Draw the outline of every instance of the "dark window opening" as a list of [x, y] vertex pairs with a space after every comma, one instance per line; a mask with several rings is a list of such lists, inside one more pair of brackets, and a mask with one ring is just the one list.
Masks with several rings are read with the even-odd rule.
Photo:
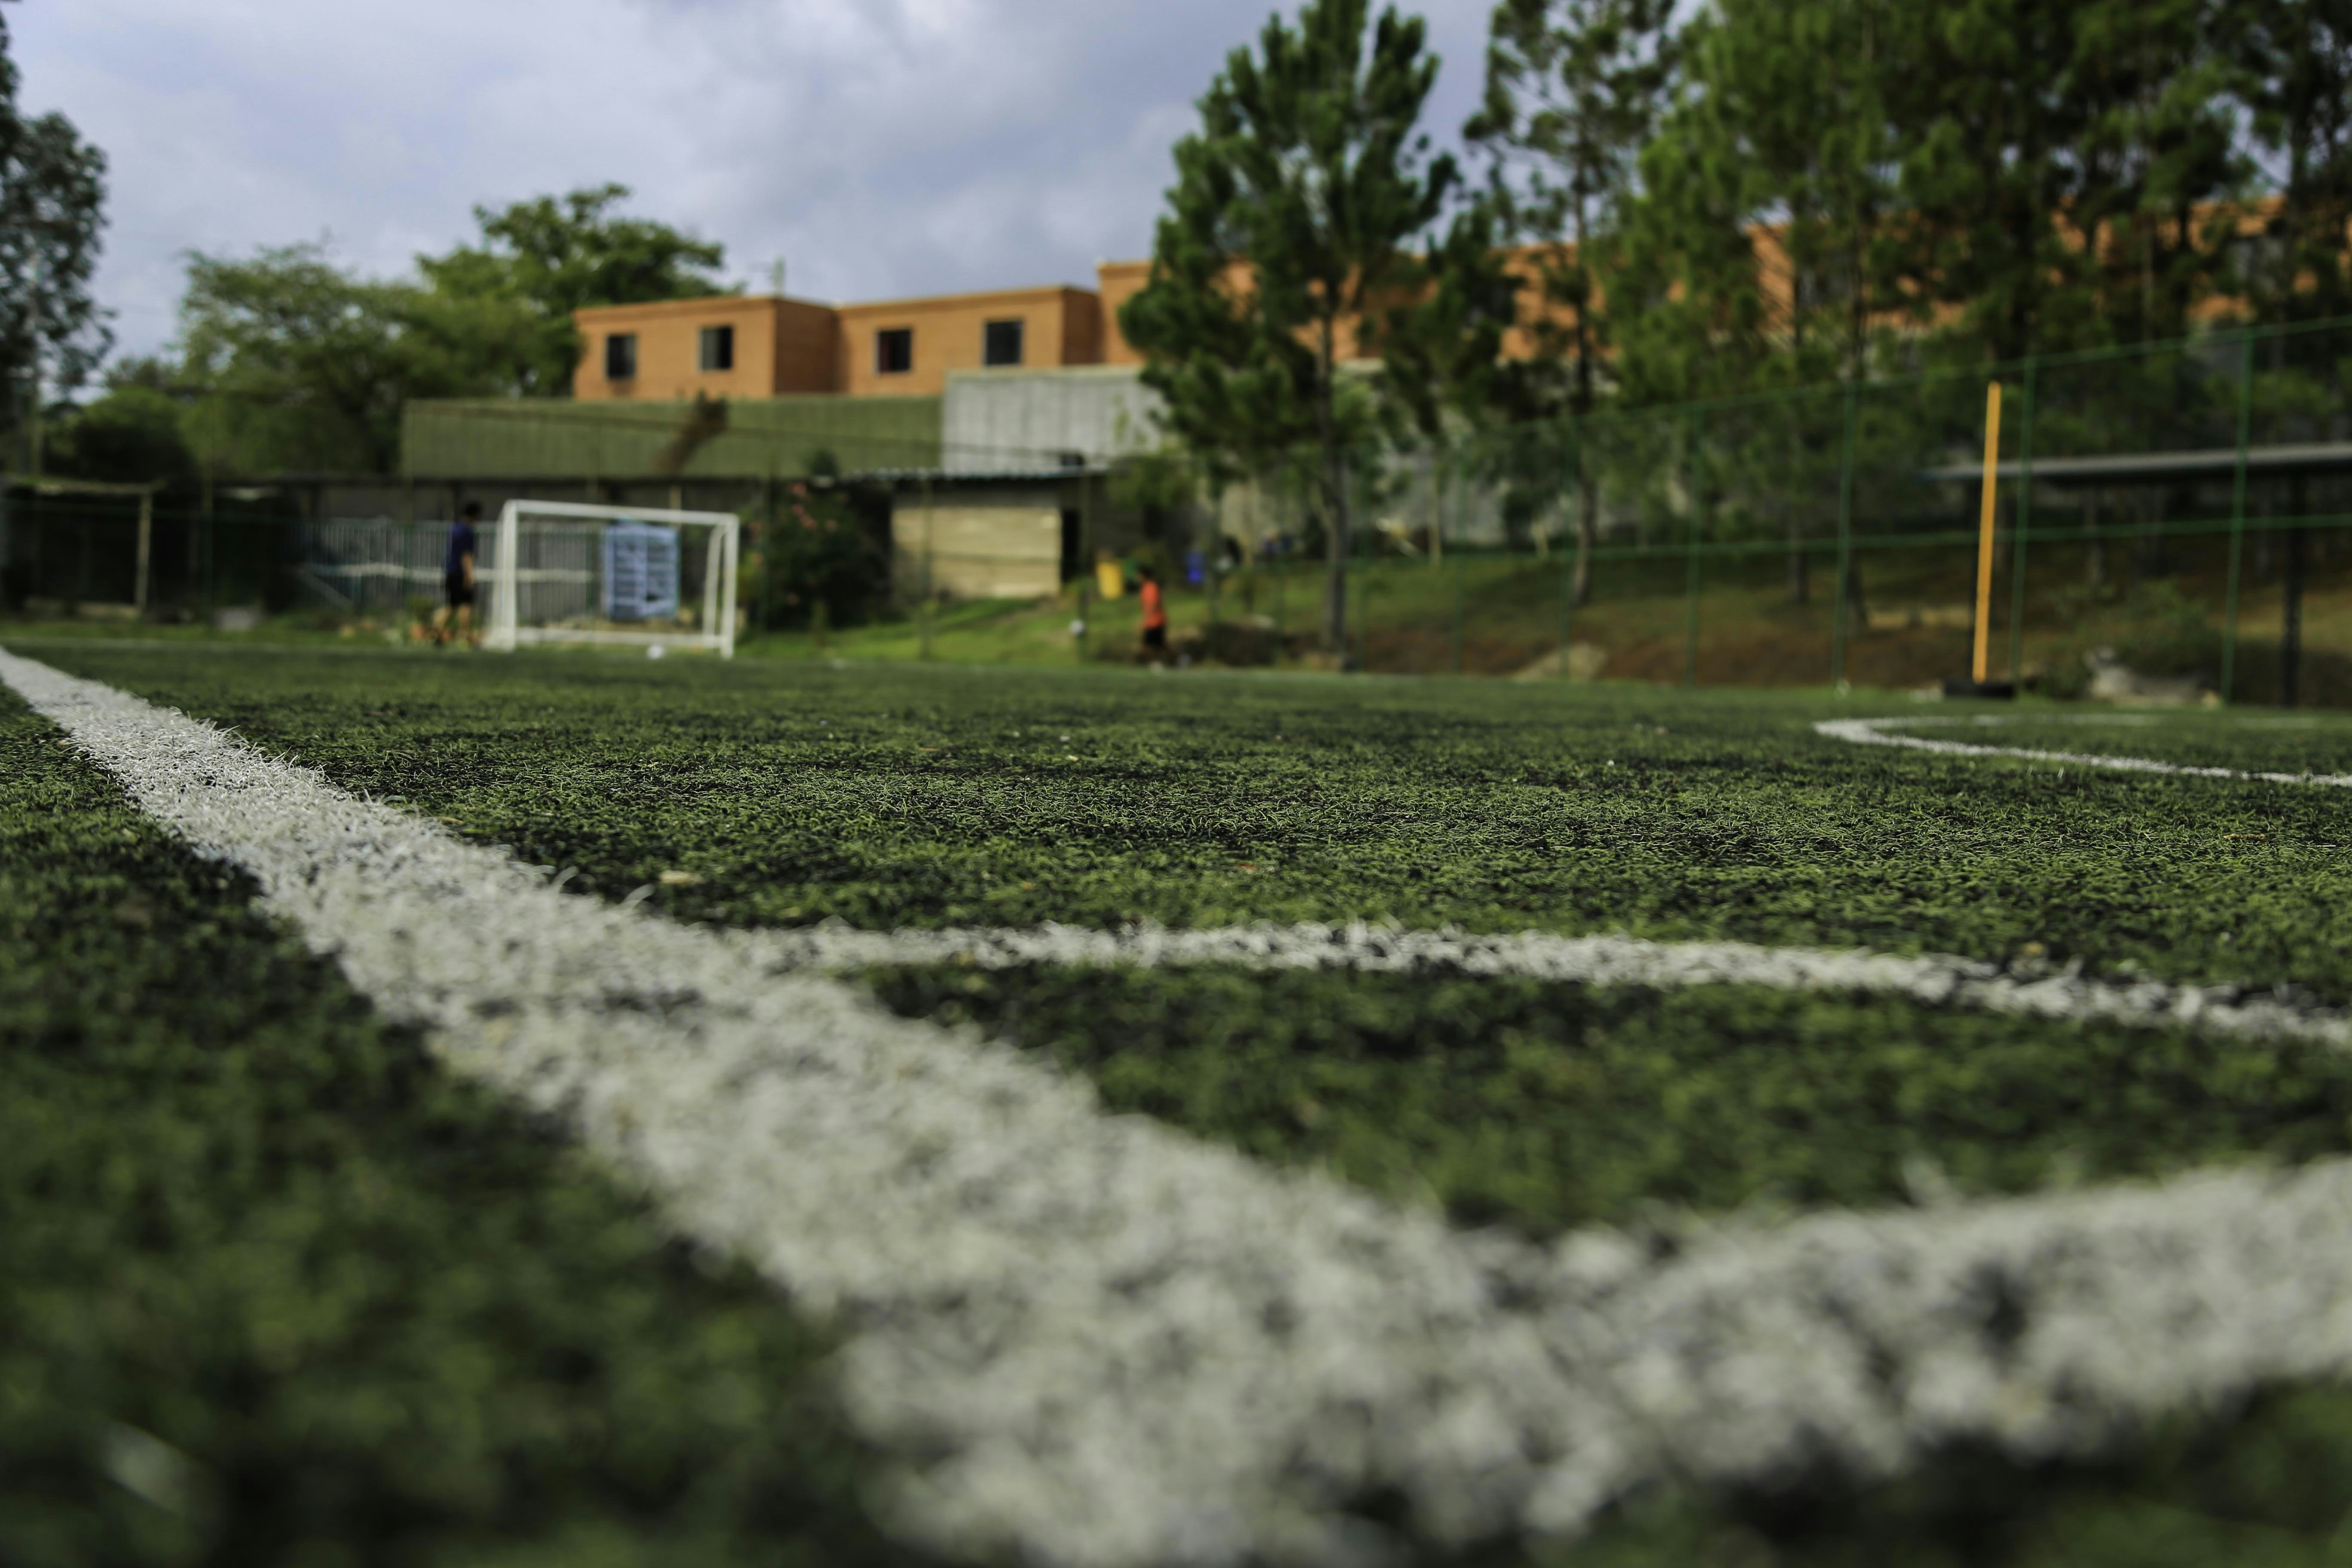
[[984, 322], [983, 363], [987, 366], [1017, 366], [1024, 363], [1024, 321], [1016, 319]]
[[877, 373], [884, 374], [907, 374], [912, 369], [912, 328], [899, 328], [877, 331], [876, 338], [877, 350], [876, 363]]
[[702, 327], [699, 336], [699, 368], [705, 372], [732, 370], [734, 363], [734, 327], [730, 325]]
[[604, 372], [607, 380], [615, 381], [633, 379], [636, 373], [636, 338], [635, 333], [614, 333], [607, 336], [604, 346]]

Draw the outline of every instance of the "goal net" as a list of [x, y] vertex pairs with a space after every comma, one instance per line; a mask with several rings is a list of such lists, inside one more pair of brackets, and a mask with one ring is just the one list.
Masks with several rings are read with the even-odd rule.
[[569, 641], [704, 649], [732, 657], [740, 521], [736, 514], [554, 501], [509, 500], [488, 538], [479, 542], [480, 577], [488, 589], [485, 643], [509, 652], [524, 644]]

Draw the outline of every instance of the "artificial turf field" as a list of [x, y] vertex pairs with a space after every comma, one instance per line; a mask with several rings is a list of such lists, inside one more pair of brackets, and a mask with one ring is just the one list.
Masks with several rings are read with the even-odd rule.
[[[219, 723], [360, 790], [572, 874], [569, 889], [713, 925], [1005, 926], [1348, 921], [1934, 952], [2104, 974], [2297, 988], [2321, 1005], [2352, 1003], [2340, 791], [1845, 746], [1813, 732], [1814, 719], [1905, 712], [1901, 700], [1220, 676], [717, 666], [707, 662], [216, 652], [80, 647], [19, 650]], [[4, 697], [7, 752], [0, 1207], [10, 1240], [0, 1421], [0, 1562], [740, 1562], [873, 1560], [853, 1445], [825, 1414], [824, 1336], [734, 1270], [665, 1244], [657, 1217], [546, 1133], [455, 1082], [246, 904], [246, 889], [164, 840], [44, 722]], [[1318, 1163], [1402, 1203], [1529, 1233], [1994, 1194], [2352, 1152], [2352, 1066], [2336, 1048], [1993, 1016], [1874, 997], [1719, 986], [1656, 993], [1471, 976], [943, 966], [864, 976], [894, 1009], [983, 1027], [1092, 1077], [1106, 1100], [1271, 1161]], [[1647, 1499], [1557, 1562], [2352, 1562], [2352, 1400], [2305, 1387], [2181, 1419], [2104, 1466], [2025, 1471], [1965, 1454], [1894, 1489]], [[2137, 722], [2042, 708], [2003, 728], [2021, 743], [2291, 773], [2352, 772], [2352, 723], [2228, 713]]]

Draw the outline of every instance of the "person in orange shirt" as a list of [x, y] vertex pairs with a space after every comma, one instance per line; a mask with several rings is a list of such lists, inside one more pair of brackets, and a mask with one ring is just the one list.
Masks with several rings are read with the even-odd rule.
[[1156, 662], [1165, 655], [1167, 647], [1167, 621], [1161, 590], [1154, 569], [1148, 565], [1140, 568], [1141, 645], [1147, 658]]

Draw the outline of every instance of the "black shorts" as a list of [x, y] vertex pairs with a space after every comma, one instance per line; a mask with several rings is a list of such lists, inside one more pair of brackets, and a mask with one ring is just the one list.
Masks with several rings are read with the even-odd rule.
[[1165, 625], [1144, 627], [1141, 634], [1142, 647], [1160, 651], [1167, 647], [1167, 637]]
[[475, 602], [475, 588], [461, 573], [452, 572], [445, 575], [445, 592], [447, 605], [451, 609], [471, 606]]

